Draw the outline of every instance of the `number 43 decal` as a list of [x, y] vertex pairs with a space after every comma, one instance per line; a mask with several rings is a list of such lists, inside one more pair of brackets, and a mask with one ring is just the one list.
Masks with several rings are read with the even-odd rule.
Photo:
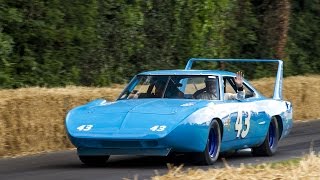
[[[237, 134], [237, 139], [241, 134], [241, 138], [245, 138], [246, 137], [248, 133], [250, 128], [250, 124], [251, 112], [239, 111], [238, 114], [237, 119], [235, 125], [235, 130], [238, 131]], [[242, 122], [243, 122], [242, 118], [243, 114], [245, 114], [244, 126], [243, 126]], [[244, 128], [245, 125], [246, 126], [245, 129]]]
[[78, 129], [76, 130], [81, 131], [90, 131], [92, 129], [93, 125], [82, 125], [76, 128]]
[[164, 131], [166, 128], [166, 126], [162, 125], [158, 125], [151, 127], [150, 130], [153, 131]]

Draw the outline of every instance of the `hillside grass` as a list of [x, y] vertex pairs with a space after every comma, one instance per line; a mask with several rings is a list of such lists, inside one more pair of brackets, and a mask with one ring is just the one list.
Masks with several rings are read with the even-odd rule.
[[[115, 85], [111, 87], [101, 88], [71, 87], [61, 88], [25, 88], [13, 90], [0, 90], [0, 157], [8, 156], [12, 156], [24, 154], [31, 154], [46, 151], [53, 151], [66, 149], [74, 147], [70, 143], [65, 133], [64, 120], [67, 111], [76, 106], [80, 105], [97, 98], [104, 98], [111, 101], [116, 99], [125, 85]], [[303, 76], [289, 77], [284, 79], [284, 99], [289, 100], [293, 103], [294, 111], [294, 119], [298, 120], [319, 119], [320, 115], [320, 111], [318, 111], [318, 103], [320, 99], [319, 84], [319, 80], [320, 76], [312, 75], [314, 76]], [[268, 96], [273, 92], [273, 79], [261, 79], [252, 82], [261, 92]]]

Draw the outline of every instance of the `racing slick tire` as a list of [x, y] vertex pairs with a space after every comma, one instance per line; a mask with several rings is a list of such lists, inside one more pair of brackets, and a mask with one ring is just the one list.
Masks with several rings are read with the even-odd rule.
[[252, 148], [252, 154], [256, 156], [272, 156], [276, 151], [278, 146], [279, 136], [279, 129], [277, 119], [274, 117], [272, 117], [269, 127], [268, 132], [264, 141], [260, 146]]
[[197, 164], [198, 165], [212, 165], [218, 158], [220, 150], [221, 144], [221, 132], [219, 124], [217, 121], [218, 120], [213, 120], [211, 124], [210, 130], [209, 133], [207, 140], [207, 143], [204, 151], [199, 153], [194, 153], [193, 156], [193, 163]]
[[108, 160], [110, 156], [109, 155], [107, 156], [79, 156], [80, 161], [86, 165], [91, 166], [102, 166], [107, 164], [107, 160]]

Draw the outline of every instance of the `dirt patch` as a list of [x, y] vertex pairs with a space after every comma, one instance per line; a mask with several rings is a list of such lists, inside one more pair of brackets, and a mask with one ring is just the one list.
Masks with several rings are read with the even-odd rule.
[[[64, 119], [67, 111], [74, 107], [85, 103], [97, 98], [104, 98], [111, 101], [116, 99], [125, 85], [116, 85], [106, 88], [90, 88], [78, 87], [56, 88], [26, 88], [14, 90], [0, 90], [0, 156], [12, 156], [22, 154], [65, 149], [71, 148], [72, 146], [67, 138], [64, 127]], [[320, 111], [318, 111], [318, 103], [320, 99], [319, 84], [319, 80], [320, 76], [297, 76], [284, 79], [284, 99], [289, 100], [293, 102], [294, 110], [294, 119], [302, 120], [309, 119], [318, 119], [320, 116]], [[268, 96], [272, 94], [273, 90], [273, 79], [262, 79], [252, 82], [261, 92]]]

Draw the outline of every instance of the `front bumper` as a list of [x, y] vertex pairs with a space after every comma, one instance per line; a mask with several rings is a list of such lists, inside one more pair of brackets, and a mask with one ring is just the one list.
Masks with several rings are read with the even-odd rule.
[[87, 156], [94, 156], [113, 155], [138, 155], [157, 156], [167, 156], [171, 150], [171, 148], [124, 148], [126, 149], [118, 148], [95, 148], [81, 147], [77, 149], [78, 155]]
[[197, 125], [185, 124], [179, 126], [172, 131], [166, 135], [150, 138], [136, 138], [128, 137], [114, 138], [97, 136], [93, 135], [82, 137], [72, 137], [69, 133], [69, 138], [74, 145], [78, 148], [78, 154], [81, 155], [151, 155], [166, 156], [170, 151], [179, 152], [202, 152], [206, 145], [208, 133], [208, 126], [204, 125]]

